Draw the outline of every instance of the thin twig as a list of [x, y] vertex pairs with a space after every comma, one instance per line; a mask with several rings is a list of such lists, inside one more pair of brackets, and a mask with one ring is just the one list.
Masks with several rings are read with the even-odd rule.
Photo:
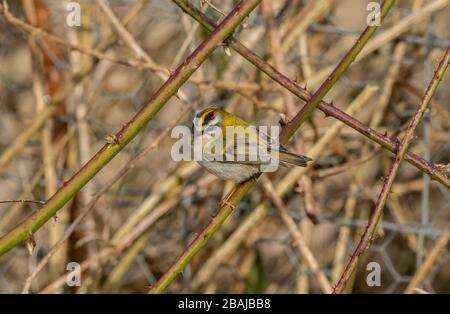
[[[343, 75], [375, 32], [378, 26], [368, 26], [359, 37], [354, 45], [342, 59], [333, 71], [319, 88], [308, 100], [304, 106], [291, 121], [288, 122], [286, 126], [282, 131], [280, 135], [283, 144], [286, 144], [288, 139], [290, 139], [300, 126], [320, 103], [324, 97], [341, 76]], [[394, 0], [386, 0], [383, 4], [381, 10], [381, 20], [383, 20], [396, 1]]]
[[[61, 90], [51, 98], [48, 105], [35, 117], [30, 125], [18, 135], [15, 139], [0, 155], [0, 173], [2, 173], [14, 158], [14, 157], [18, 155], [26, 145], [27, 142], [39, 131], [46, 121], [55, 111], [59, 103], [64, 100], [83, 79], [91, 73], [100, 59], [95, 59], [90, 65], [78, 73], [76, 73], [68, 83], [65, 89]], [[142, 2], [138, 2], [123, 19], [122, 23], [125, 25], [131, 22], [137, 15], [142, 5]], [[99, 44], [99, 51], [105, 50], [111, 46], [116, 40], [115, 36], [110, 36]], [[0, 12], [6, 13], [9, 12], [6, 5], [2, 6], [0, 3]]]
[[141, 69], [148, 69], [160, 73], [171, 73], [168, 69], [153, 62], [143, 62], [131, 59], [127, 60], [112, 57], [97, 49], [92, 49], [73, 44], [64, 39], [47, 32], [43, 28], [36, 27], [21, 20], [14, 16], [8, 9], [8, 5], [0, 6], [0, 11], [4, 16], [7, 22], [38, 38], [40, 36], [44, 37], [53, 42], [68, 48], [90, 56], [98, 60], [102, 60], [130, 67], [135, 67]]
[[130, 161], [126, 163], [108, 184], [102, 188], [102, 190], [97, 193], [85, 207], [85, 208], [77, 217], [65, 231], [61, 237], [51, 248], [48, 253], [44, 256], [31, 274], [26, 278], [22, 293], [29, 293], [32, 282], [49, 261], [52, 256], [59, 250], [61, 246], [71, 235], [80, 223], [95, 206], [99, 200], [118, 180], [135, 167], [138, 162], [154, 149], [157, 148], [160, 143], [169, 133], [172, 128], [183, 119], [192, 108], [188, 106], [179, 116], [172, 125], [166, 128], [149, 146], [144, 149], [134, 158]]
[[[259, 205], [254, 210], [232, 234], [219, 249], [217, 249], [207, 261], [203, 263], [203, 267], [199, 270], [194, 278], [190, 283], [190, 289], [195, 290], [208, 280], [216, 270], [220, 264], [228, 260], [246, 238], [252, 229], [260, 223], [267, 214], [267, 201]], [[326, 150], [329, 145], [339, 134], [344, 125], [340, 121], [335, 121], [327, 130], [323, 135], [305, 154], [314, 159], [320, 156]], [[299, 170], [295, 172], [295, 176], [289, 177], [284, 177], [276, 186], [276, 192], [279, 197], [285, 196], [293, 185], [297, 182], [299, 178], [311, 169], [312, 165], [310, 164], [306, 167], [298, 168]], [[349, 114], [355, 114], [365, 103], [368, 97], [377, 90], [372, 86], [367, 86], [363, 92], [355, 98], [345, 111]]]
[[[232, 212], [242, 198], [251, 188], [256, 183], [257, 176], [237, 185], [220, 205], [217, 214], [203, 230], [198, 235], [178, 259], [150, 290], [151, 293], [162, 293], [196, 254], [208, 241], [211, 237], [220, 227]], [[361, 50], [376, 30], [378, 26], [368, 26], [358, 39], [355, 44], [346, 55], [333, 72], [306, 104], [289, 123], [283, 126], [280, 136], [280, 143], [287, 144], [296, 131], [312, 112], [320, 103], [322, 99], [336, 82], [345, 72]], [[383, 6], [381, 14], [383, 19], [394, 4], [394, 0], [386, 0]], [[174, 0], [175, 3], [179, 3], [183, 4], [182, 0]]]
[[[285, 76], [234, 38], [232, 36], [229, 40], [229, 46], [270, 77], [275, 81], [303, 100], [308, 101], [312, 96], [305, 87], [301, 87], [294, 81]], [[389, 137], [378, 132], [337, 108], [332, 104], [322, 101], [317, 107], [328, 116], [334, 117], [386, 149], [395, 153], [397, 142]], [[423, 172], [428, 174], [433, 179], [441, 183], [448, 188], [450, 188], [450, 180], [446, 174], [428, 161], [411, 152], [406, 152], [405, 160]], [[171, 0], [185, 12], [190, 15], [210, 31], [214, 30], [215, 24], [205, 15], [194, 7], [188, 2], [184, 0]]]
[[[156, 221], [177, 205], [185, 198], [189, 197], [198, 191], [199, 188], [204, 188], [212, 183], [216, 178], [212, 175], [204, 178], [198, 182], [190, 185], [183, 189], [183, 191], [177, 197], [166, 200], [154, 208], [154, 210], [141, 220], [137, 226], [125, 237], [118, 242], [105, 247], [99, 252], [80, 264], [80, 270], [85, 271], [93, 267], [97, 263], [102, 260], [118, 255], [142, 237]], [[45, 288], [39, 293], [49, 293], [62, 286], [65, 283], [66, 275], [65, 273]]]
[[414, 276], [408, 285], [404, 292], [406, 294], [413, 293], [413, 291], [417, 289], [420, 283], [427, 275], [430, 271], [436, 260], [439, 256], [440, 253], [445, 247], [450, 240], [450, 230], [448, 227], [447, 230], [444, 232], [442, 234], [436, 242], [432, 249], [429, 252], [429, 253], [421, 267], [416, 272]]
[[[287, 68], [286, 66], [284, 54], [281, 49], [281, 38], [275, 21], [273, 5], [272, 1], [266, 1], [262, 3], [262, 13], [265, 18], [271, 52], [275, 67], [282, 73], [287, 73]], [[289, 118], [296, 113], [294, 95], [287, 90], [283, 88], [282, 91], [284, 94], [286, 112]]]
[[125, 124], [119, 132], [112, 136], [113, 141], [105, 144], [90, 161], [86, 164], [48, 200], [46, 204], [23, 222], [18, 225], [0, 239], [0, 256], [4, 254], [21, 242], [26, 240], [53, 216], [85, 185], [132, 140], [147, 124], [198, 68], [212, 52], [217, 47], [223, 42], [252, 10], [258, 5], [261, 0], [242, 0], [224, 20], [216, 30], [201, 43], [198, 47], [170, 77], [152, 97], [148, 102], [129, 122]]
[[41, 205], [45, 204], [45, 201], [33, 200], [25, 200], [22, 199], [18, 200], [0, 200], [0, 204], [11, 203], [32, 203]]
[[271, 182], [264, 177], [263, 184], [266, 191], [274, 204], [278, 210], [281, 218], [287, 227], [296, 244], [295, 247], [306, 261], [310, 269], [317, 278], [317, 280], [324, 294], [325, 293], [332, 293], [331, 285], [324, 273], [321, 271], [320, 266], [317, 260], [312, 252], [307, 245], [301, 233], [293, 219], [289, 216], [288, 211], [282, 199], [278, 195], [275, 190]]
[[381, 218], [386, 201], [399, 168], [401, 162], [404, 157], [408, 147], [414, 136], [414, 132], [427, 108], [429, 103], [437, 88], [450, 62], [450, 45], [446, 51], [428, 87], [416, 112], [405, 133], [405, 135], [398, 146], [397, 153], [391, 166], [380, 193], [374, 210], [357, 247], [356, 248], [338, 282], [334, 288], [333, 293], [341, 293], [356, 267], [360, 257], [365, 251], [373, 240], [373, 236], [378, 223]]
[[314, 179], [322, 179], [331, 176], [337, 175], [347, 171], [348, 170], [356, 167], [369, 161], [373, 158], [380, 152], [380, 148], [376, 149], [364, 156], [355, 160], [350, 161], [344, 164], [339, 165], [329, 168], [318, 170], [312, 173], [311, 177]]

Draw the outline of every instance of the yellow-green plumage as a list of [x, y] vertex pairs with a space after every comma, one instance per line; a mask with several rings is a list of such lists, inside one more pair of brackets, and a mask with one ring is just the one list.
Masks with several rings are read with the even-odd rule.
[[[270, 143], [271, 139], [266, 140], [266, 136], [262, 137], [258, 132], [256, 128], [247, 128], [250, 126], [247, 122], [236, 116], [220, 108], [210, 107], [197, 113], [193, 123], [195, 128], [202, 131], [202, 141], [203, 145], [211, 142], [211, 137], [208, 131], [213, 127], [220, 128], [222, 132], [222, 137], [223, 147], [221, 151], [214, 151], [212, 156], [216, 156], [228, 153], [231, 148], [234, 154], [238, 151], [245, 152], [245, 160], [240, 160], [236, 159], [219, 161], [206, 158], [198, 163], [214, 174], [224, 179], [240, 182], [245, 180], [260, 172], [260, 166], [266, 162], [256, 156], [253, 156], [256, 160], [249, 158], [252, 154], [250, 148], [260, 147], [265, 149], [270, 155], [264, 156], [270, 159], [278, 160], [281, 164], [290, 164], [305, 167], [310, 158], [292, 153], [282, 146], [275, 147]], [[246, 141], [235, 141], [230, 144], [227, 140], [227, 127], [233, 127], [233, 132]], [[227, 144], [235, 147], [226, 147]], [[233, 135], [229, 134], [230, 138]], [[244, 134], [239, 132], [245, 132]]]

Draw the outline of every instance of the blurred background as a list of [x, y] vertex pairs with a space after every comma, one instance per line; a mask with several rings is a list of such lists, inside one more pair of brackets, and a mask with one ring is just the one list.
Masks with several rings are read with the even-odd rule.
[[[170, 0], [120, 0], [98, 1], [22, 0], [9, 2], [8, 12], [0, 14], [0, 200], [46, 200], [104, 145], [108, 135], [116, 133], [155, 93], [168, 76], [209, 34]], [[145, 293], [170, 267], [216, 212], [220, 201], [232, 185], [209, 174], [193, 162], [174, 162], [169, 155], [174, 141], [169, 134], [175, 125], [190, 125], [196, 111], [211, 105], [221, 106], [256, 125], [276, 125], [281, 117], [290, 117], [304, 104], [228, 47], [218, 47], [186, 83], [139, 135], [65, 206], [34, 235], [34, 243], [20, 245], [0, 258], [0, 292], [101, 293]], [[312, 270], [260, 181], [249, 193], [222, 227], [169, 287], [167, 292], [278, 293], [322, 293], [324, 289], [317, 279], [319, 271], [334, 285], [361, 236], [394, 155], [357, 132], [316, 110], [292, 141], [289, 149], [308, 156], [315, 149], [313, 165], [292, 180], [290, 167], [265, 176], [282, 195], [289, 217], [293, 220], [319, 269]], [[367, 125], [394, 139], [403, 134], [446, 48], [450, 45], [450, 2], [441, 0], [398, 1], [359, 58], [324, 98]], [[440, 239], [443, 245], [414, 291], [421, 293], [450, 293], [450, 247], [448, 236], [450, 217], [450, 190], [406, 162], [402, 163], [373, 242], [345, 290], [350, 293], [386, 293], [403, 292]], [[235, 36], [262, 58], [314, 93], [367, 25], [367, 0], [265, 0], [235, 32]], [[447, 72], [409, 149], [447, 172], [450, 159], [450, 77]], [[0, 237], [39, 207], [40, 203], [0, 203]], [[232, 10], [237, 1], [189, 1], [216, 21]], [[79, 215], [86, 215], [37, 273], [36, 268]], [[81, 286], [66, 285], [69, 262], [81, 265]], [[367, 281], [369, 262], [380, 265], [381, 285], [369, 286]], [[60, 42], [32, 30], [39, 27], [59, 38]], [[76, 20], [76, 4], [80, 4], [80, 27]]]

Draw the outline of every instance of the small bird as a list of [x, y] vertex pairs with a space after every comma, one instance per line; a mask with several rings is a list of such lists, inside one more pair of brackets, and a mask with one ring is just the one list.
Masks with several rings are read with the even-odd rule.
[[[238, 182], [243, 182], [253, 177], [261, 171], [262, 167], [272, 163], [280, 164], [284, 166], [290, 164], [303, 167], [307, 167], [307, 162], [313, 160], [307, 157], [295, 154], [290, 152], [276, 141], [264, 133], [258, 131], [257, 128], [250, 125], [245, 121], [238, 117], [218, 107], [209, 107], [196, 113], [193, 122], [193, 127], [194, 135], [192, 139], [195, 147], [195, 143], [201, 143], [203, 154], [201, 160], [198, 160], [199, 164], [215, 175], [223, 179]], [[234, 141], [227, 141], [227, 135]], [[226, 134], [232, 130], [235, 134]]]

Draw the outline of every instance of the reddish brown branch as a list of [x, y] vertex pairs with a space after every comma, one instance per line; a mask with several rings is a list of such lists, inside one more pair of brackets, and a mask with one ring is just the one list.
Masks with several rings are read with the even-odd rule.
[[442, 78], [450, 62], [450, 45], [446, 51], [428, 87], [416, 112], [407, 128], [405, 134], [398, 147], [396, 155], [385, 180], [377, 201], [376, 206], [373, 212], [357, 247], [351, 257], [332, 293], [341, 293], [345, 287], [347, 282], [356, 268], [359, 258], [368, 247], [373, 240], [373, 236], [379, 221], [382, 215], [384, 206], [399, 168], [400, 164], [406, 153], [408, 147], [413, 138], [415, 130], [422, 118], [424, 113]]
[[[307, 101], [311, 99], [312, 95], [304, 88], [298, 85], [295, 81], [290, 79], [284, 75], [234, 38], [230, 37], [228, 40], [229, 46], [270, 77], [275, 81], [303, 100]], [[321, 101], [317, 107], [328, 116], [334, 117], [378, 144], [392, 152], [396, 151], [397, 142], [371, 128], [327, 102]], [[428, 174], [433, 179], [450, 188], [450, 180], [445, 173], [440, 170], [433, 164], [413, 153], [407, 152], [404, 159], [421, 171]], [[195, 19], [207, 29], [211, 31], [215, 29], [216, 25], [212, 20], [188, 2], [183, 0], [172, 0], [184, 11]]]

